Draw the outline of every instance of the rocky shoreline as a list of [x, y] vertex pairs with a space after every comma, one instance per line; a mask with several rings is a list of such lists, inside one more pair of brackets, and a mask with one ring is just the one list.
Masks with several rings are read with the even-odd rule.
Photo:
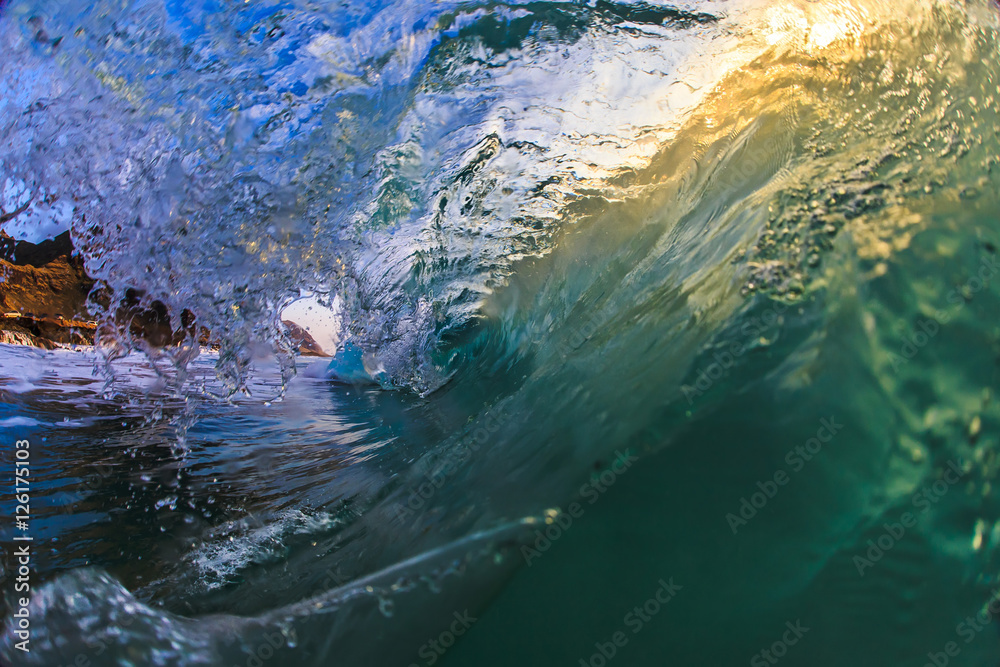
[[[69, 231], [37, 244], [16, 240], [0, 230], [0, 343], [32, 346], [47, 349], [69, 346], [93, 345], [98, 323], [90, 319], [87, 302], [96, 282], [85, 272], [82, 259], [75, 255]], [[119, 323], [129, 327], [132, 333], [157, 347], [169, 346], [183, 340], [185, 332], [173, 332], [166, 309], [156, 301], [151, 308], [139, 307], [139, 292], [129, 292], [117, 309]], [[331, 356], [321, 348], [307, 331], [293, 322], [283, 321], [299, 354], [306, 356]], [[203, 344], [210, 345], [210, 333], [203, 328], [198, 336]]]

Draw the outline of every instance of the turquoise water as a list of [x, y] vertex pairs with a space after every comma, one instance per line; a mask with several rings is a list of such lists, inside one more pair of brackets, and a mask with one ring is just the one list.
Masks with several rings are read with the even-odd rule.
[[[108, 320], [93, 351], [0, 349], [0, 414], [6, 439], [32, 442], [34, 565], [31, 653], [18, 652], [12, 610], [12, 525], [3, 524], [8, 622], [0, 653], [11, 664], [258, 665], [605, 665], [995, 665], [1000, 644], [991, 604], [998, 591], [997, 425], [1000, 134], [996, 6], [982, 2], [852, 2], [629, 4], [412, 4], [333, 7], [317, 3], [98, 4], [84, 12], [8, 2], [0, 19], [4, 49], [1, 163], [12, 193], [41, 191], [75, 206], [72, 234], [92, 274], [113, 292], [139, 286], [178, 318], [185, 308], [213, 332], [218, 348], [149, 349]], [[281, 309], [307, 292], [337, 305], [343, 349], [333, 363], [293, 357], [279, 323]]]

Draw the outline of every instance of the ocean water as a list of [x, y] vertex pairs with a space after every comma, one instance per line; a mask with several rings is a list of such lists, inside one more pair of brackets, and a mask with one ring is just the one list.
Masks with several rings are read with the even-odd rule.
[[[66, 219], [89, 272], [105, 290], [91, 305], [101, 333], [94, 349], [45, 351], [0, 346], [0, 415], [4, 476], [14, 476], [17, 439], [31, 442], [30, 653], [19, 649], [14, 487], [2, 494], [4, 618], [0, 662], [13, 665], [802, 665], [997, 665], [1000, 661], [1000, 506], [996, 499], [1000, 314], [1000, 7], [985, 0], [825, 0], [580, 3], [100, 1], [80, 6], [10, 0], [0, 5], [0, 171], [4, 209], [32, 199], [38, 219]], [[340, 350], [333, 362], [293, 356], [279, 313], [304, 295], [338, 305]], [[191, 334], [178, 348], [154, 349], [116, 323], [113, 304], [131, 288], [166, 306], [177, 329], [193, 320], [213, 333], [210, 347]]]

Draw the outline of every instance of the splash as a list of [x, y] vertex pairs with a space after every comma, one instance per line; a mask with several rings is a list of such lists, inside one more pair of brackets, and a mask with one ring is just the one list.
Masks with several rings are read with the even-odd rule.
[[[945, 645], [963, 608], [981, 604], [997, 581], [996, 404], [994, 399], [998, 148], [998, 17], [991, 4], [924, 0], [891, 5], [860, 0], [782, 3], [407, 5], [331, 8], [311, 4], [99, 7], [84, 17], [10, 3], [0, 25], [15, 62], [0, 63], [0, 80], [17, 91], [0, 146], [5, 176], [30, 197], [73, 204], [73, 236], [103, 288], [104, 348], [109, 358], [144, 347], [114, 320], [116, 301], [137, 288], [142, 305], [165, 304], [177, 330], [205, 326], [220, 346], [217, 358], [203, 353], [192, 334], [179, 348], [143, 352], [192, 376], [214, 363], [225, 395], [247, 387], [260, 348], [283, 348], [277, 313], [304, 293], [339, 302], [344, 360], [399, 392], [305, 380], [291, 400], [264, 407], [236, 394], [232, 405], [206, 407], [189, 433], [190, 457], [140, 484], [142, 463], [117, 459], [126, 472], [83, 500], [112, 527], [123, 497], [131, 518], [155, 512], [190, 541], [143, 535], [157, 565], [132, 569], [127, 539], [113, 579], [68, 556], [34, 610], [54, 630], [39, 660], [72, 658], [84, 638], [75, 628], [98, 628], [116, 652], [167, 665], [182, 653], [207, 663], [257, 650], [264, 635], [308, 648], [315, 664], [406, 664], [440, 621], [470, 600], [483, 607], [516, 568], [510, 559], [577, 501], [589, 515], [536, 565], [525, 567], [497, 602], [518, 633], [550, 648], [551, 626], [526, 613], [537, 606], [590, 646], [604, 631], [577, 601], [582, 589], [615, 610], [677, 562], [707, 588], [675, 606], [687, 620], [634, 641], [684, 664], [731, 664], [746, 657], [718, 640], [719, 598], [732, 609], [732, 648], [756, 642], [773, 619], [757, 610], [795, 604], [831, 622], [828, 640], [800, 647], [808, 664], [842, 664], [841, 636], [865, 636], [881, 665], [926, 655], [914, 636]], [[754, 520], [758, 537], [736, 542], [723, 518], [760, 479], [780, 468], [832, 413], [843, 435]], [[959, 459], [963, 476], [876, 571], [854, 577], [852, 559]], [[500, 624], [487, 620], [454, 661], [512, 663]], [[22, 384], [25, 408], [0, 417], [33, 419], [58, 401], [32, 392], [61, 383], [38, 370]], [[97, 423], [102, 439], [145, 452], [157, 425], [143, 423], [141, 436]], [[338, 521], [295, 533], [307, 521], [287, 508], [306, 507]], [[607, 477], [621, 455], [638, 459], [627, 477]], [[126, 608], [141, 617], [138, 627], [115, 634]], [[615, 563], [613, 587], [588, 564]], [[82, 384], [79, 393], [116, 419], [114, 401], [99, 403]], [[351, 636], [406, 637], [373, 646]], [[996, 661], [985, 642], [965, 655]], [[608, 546], [624, 534], [636, 549]]]

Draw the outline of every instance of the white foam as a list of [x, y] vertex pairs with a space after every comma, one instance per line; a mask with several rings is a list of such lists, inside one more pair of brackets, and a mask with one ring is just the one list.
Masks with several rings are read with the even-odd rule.
[[32, 418], [22, 417], [12, 417], [10, 418], [0, 419], [0, 428], [27, 427], [36, 426], [42, 423]]
[[198, 572], [200, 582], [209, 590], [220, 588], [232, 582], [237, 574], [253, 564], [271, 562], [280, 558], [284, 551], [284, 539], [291, 535], [324, 533], [339, 524], [339, 520], [325, 512], [308, 513], [300, 510], [289, 510], [274, 517], [270, 522], [255, 528], [250, 527], [251, 521], [247, 519], [226, 524], [214, 530], [207, 541], [185, 556], [185, 560], [193, 565]]

